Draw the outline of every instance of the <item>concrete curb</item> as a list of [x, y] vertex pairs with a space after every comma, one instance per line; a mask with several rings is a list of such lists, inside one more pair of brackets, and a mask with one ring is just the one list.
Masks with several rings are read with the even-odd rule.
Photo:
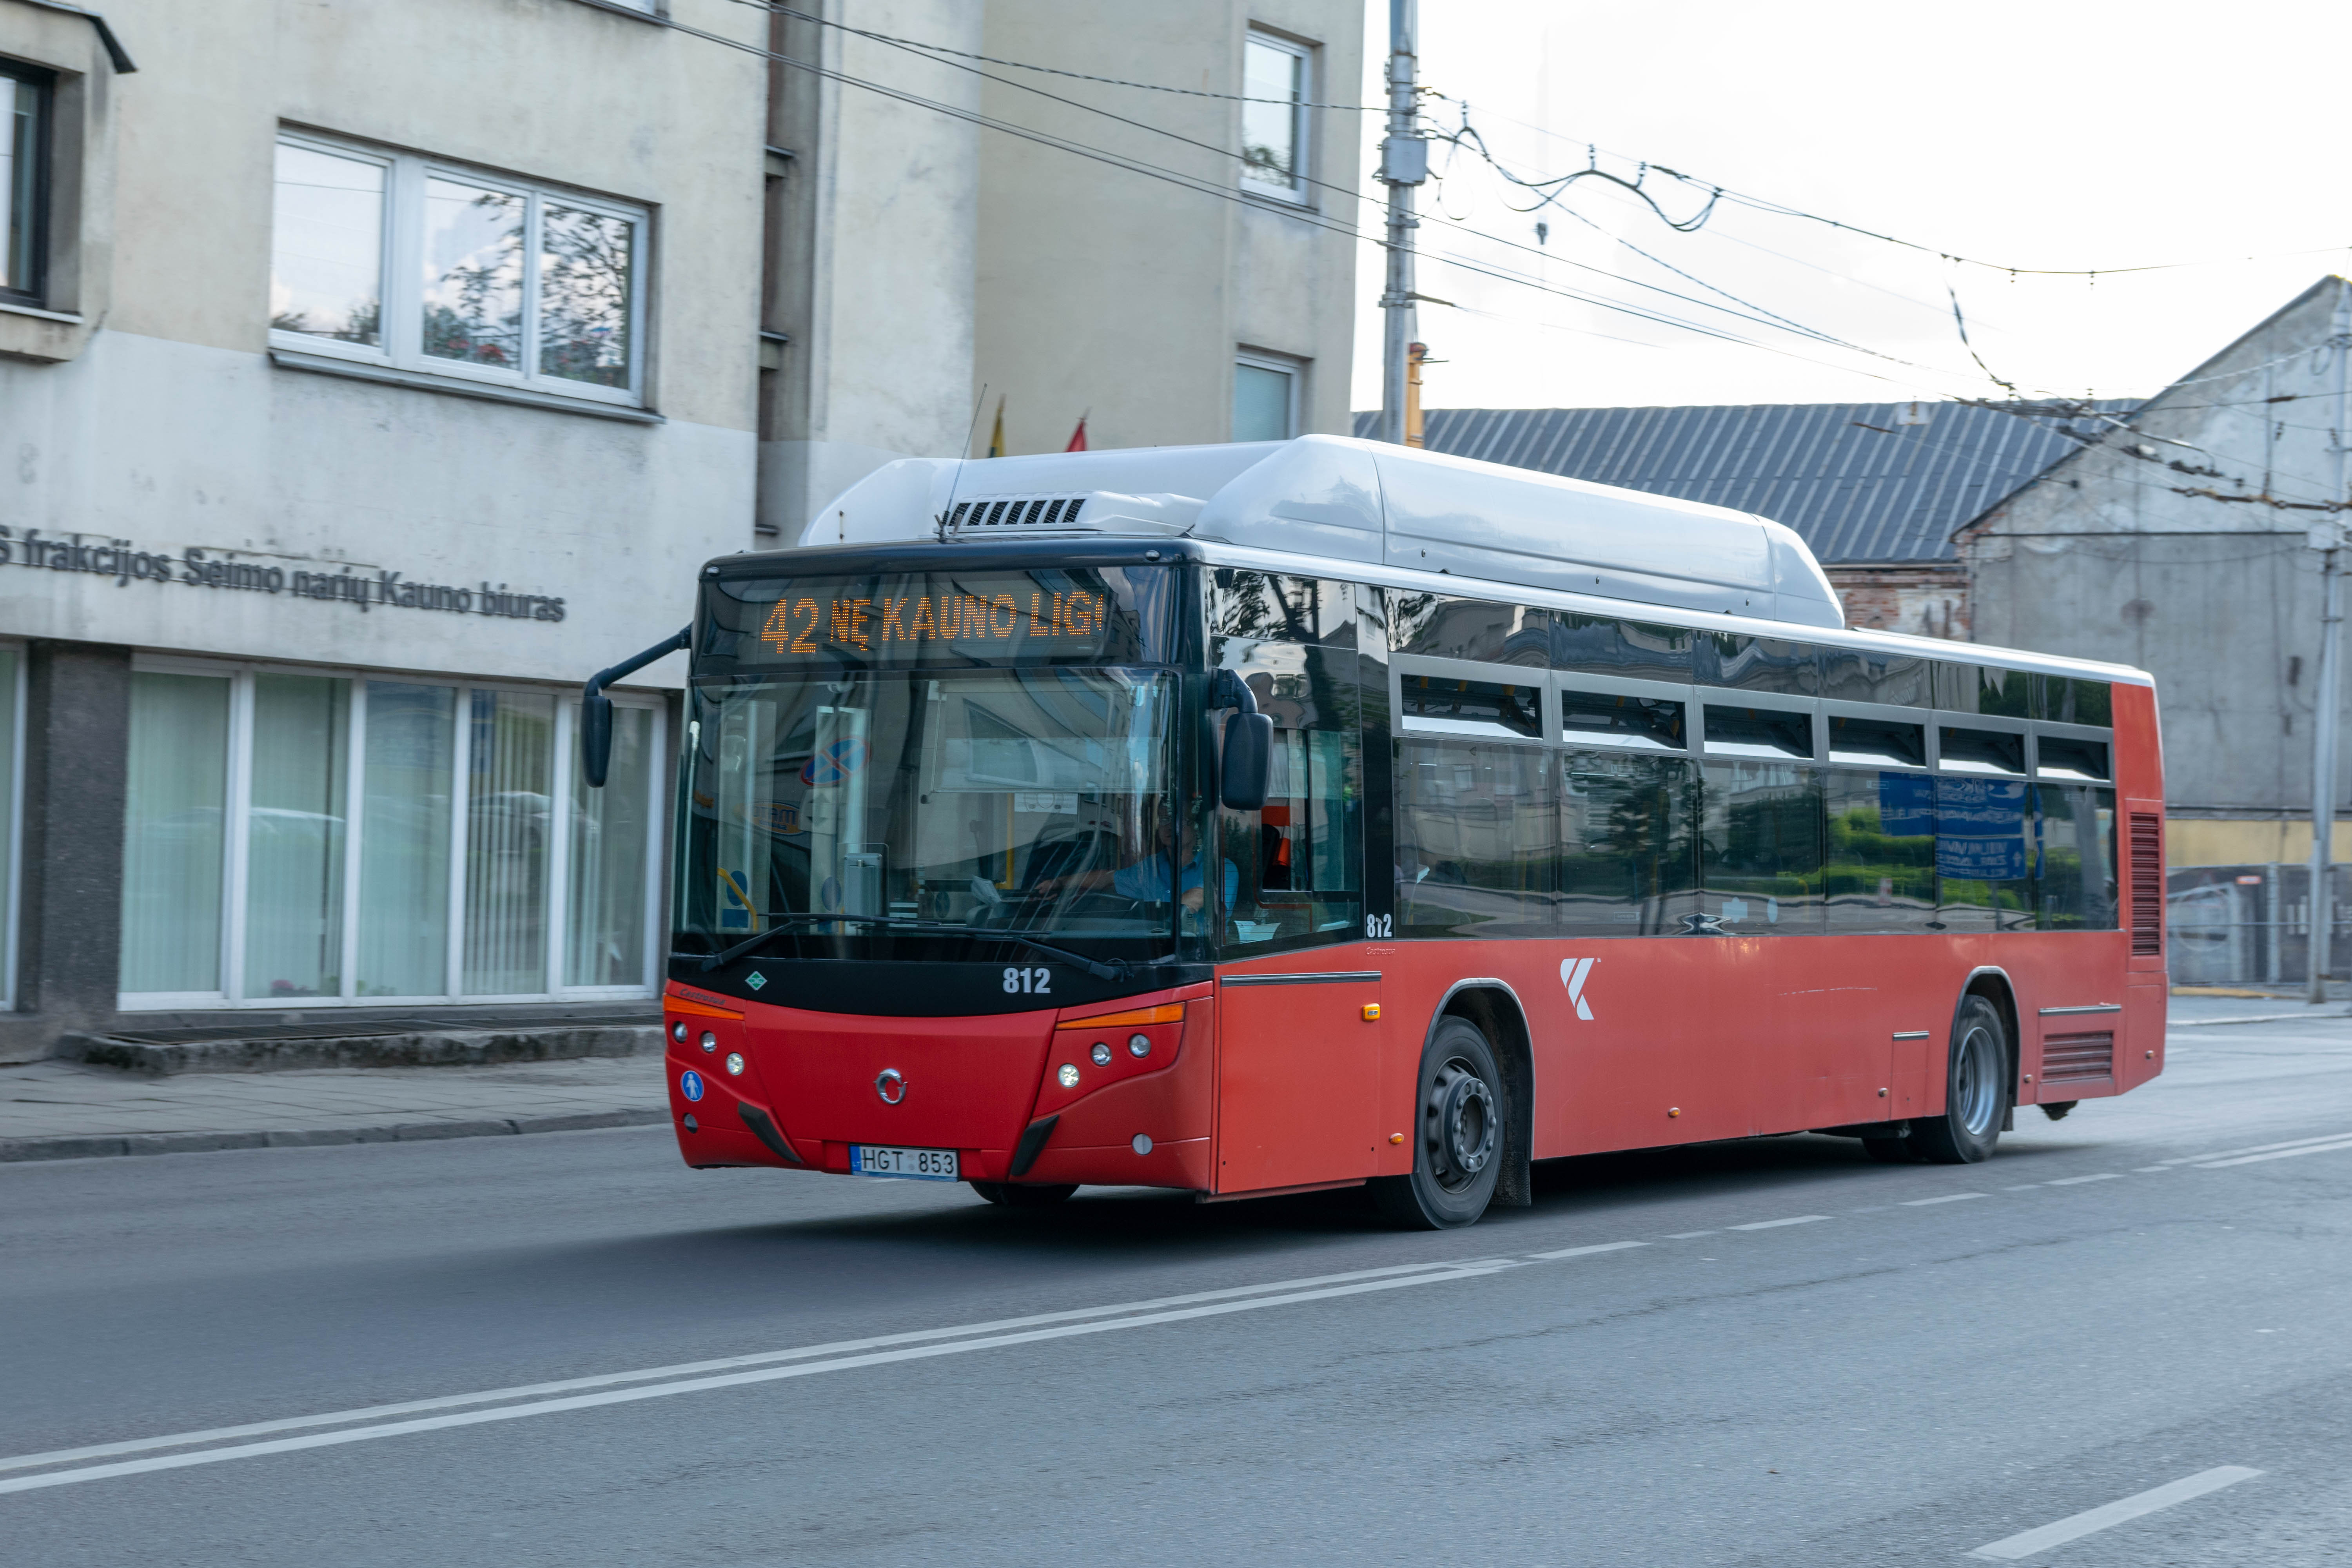
[[194, 1073], [239, 1073], [369, 1068], [484, 1066], [658, 1054], [665, 1048], [659, 1021], [638, 1024], [591, 1024], [506, 1029], [452, 1029], [338, 1036], [267, 1037], [168, 1042], [78, 1033], [61, 1035], [53, 1052], [56, 1058], [152, 1077]]
[[643, 1126], [667, 1122], [670, 1115], [667, 1110], [646, 1109], [499, 1119], [394, 1123], [324, 1129], [230, 1132], [187, 1132], [0, 1139], [0, 1163], [90, 1159], [104, 1157], [394, 1142], [407, 1142]]

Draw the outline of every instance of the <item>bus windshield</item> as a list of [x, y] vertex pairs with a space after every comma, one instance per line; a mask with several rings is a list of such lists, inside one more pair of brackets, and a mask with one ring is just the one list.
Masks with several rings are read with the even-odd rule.
[[1010, 931], [1097, 956], [1142, 962], [1169, 953], [1181, 919], [1202, 905], [1197, 838], [1172, 807], [1170, 750], [1175, 678], [1146, 668], [1053, 666], [991, 668], [797, 671], [696, 686], [685, 816], [690, 825], [678, 881], [677, 952], [720, 952], [773, 929], [762, 956], [1001, 958]]

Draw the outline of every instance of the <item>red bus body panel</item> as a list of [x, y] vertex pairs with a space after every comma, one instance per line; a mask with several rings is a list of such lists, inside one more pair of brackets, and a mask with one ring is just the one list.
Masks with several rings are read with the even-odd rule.
[[[1217, 982], [1102, 1004], [975, 1017], [907, 1018], [823, 1014], [669, 985], [670, 1021], [688, 1023], [688, 1040], [668, 1042], [669, 1096], [688, 1163], [791, 1166], [749, 1130], [735, 1109], [743, 1100], [769, 1113], [806, 1168], [845, 1173], [852, 1143], [957, 1149], [966, 1178], [1003, 1182], [1024, 1130], [1042, 1116], [1059, 1119], [1023, 1181], [1176, 1187], [1223, 1195], [1341, 1183], [1411, 1170], [1420, 1052], [1449, 994], [1467, 982], [1508, 991], [1528, 1023], [1534, 1081], [1532, 1154], [1537, 1159], [1874, 1122], [1941, 1113], [1953, 1014], [1971, 984], [1990, 984], [2012, 1013], [2020, 1105], [2120, 1094], [2162, 1071], [2167, 989], [2163, 952], [2133, 953], [2133, 826], [2162, 836], [2162, 775], [2154, 692], [2120, 682], [2113, 688], [2120, 931], [1949, 934], [1349, 942], [1221, 966]], [[1131, 1058], [1129, 1027], [1065, 1028], [1074, 1019], [1176, 1004], [1182, 1021], [1149, 1026], [1150, 1055]], [[886, 1104], [875, 1083], [887, 1068], [903, 1075], [905, 1099]], [[708, 1087], [700, 1102], [685, 1100], [681, 1075], [691, 1069]], [[1578, 1005], [1563, 977], [1587, 958]], [[2162, 898], [2161, 864], [2137, 896]], [[1097, 1039], [1112, 1047], [1108, 1068], [1090, 1059]], [[1076, 1089], [1055, 1077], [1066, 1062], [1080, 1070]], [[729, 1051], [746, 1057], [741, 1076], [725, 1072]]]

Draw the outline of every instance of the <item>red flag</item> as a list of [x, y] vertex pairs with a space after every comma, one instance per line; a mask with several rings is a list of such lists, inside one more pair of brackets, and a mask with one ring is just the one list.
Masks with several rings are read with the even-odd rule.
[[1068, 444], [1065, 448], [1066, 452], [1081, 452], [1088, 450], [1087, 432], [1087, 422], [1088, 416], [1083, 414]]

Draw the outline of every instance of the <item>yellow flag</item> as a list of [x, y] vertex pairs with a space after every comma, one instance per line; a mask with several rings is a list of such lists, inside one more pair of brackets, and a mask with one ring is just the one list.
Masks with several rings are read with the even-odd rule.
[[1006, 455], [1003, 422], [1004, 398], [1001, 395], [998, 408], [995, 415], [990, 446], [986, 455], [992, 458]]

